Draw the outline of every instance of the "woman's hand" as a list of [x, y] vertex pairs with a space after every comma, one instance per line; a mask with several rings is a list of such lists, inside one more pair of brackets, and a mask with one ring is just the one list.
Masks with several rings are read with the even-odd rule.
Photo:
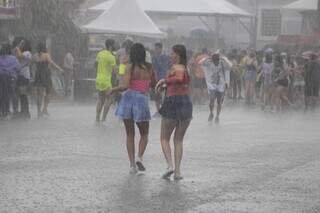
[[161, 79], [161, 81], [160, 79], [156, 85], [155, 90], [157, 94], [160, 94], [161, 93], [163, 89], [163, 84], [164, 86], [166, 82], [165, 79]]
[[108, 96], [110, 96], [114, 94], [115, 92], [115, 90], [114, 89], [110, 89], [108, 90], [104, 93]]

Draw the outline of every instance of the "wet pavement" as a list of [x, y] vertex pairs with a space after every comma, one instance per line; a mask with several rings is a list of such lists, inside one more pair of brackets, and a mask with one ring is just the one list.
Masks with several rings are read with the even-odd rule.
[[178, 182], [161, 180], [161, 176], [166, 165], [162, 155], [159, 140], [160, 120], [152, 120], [150, 140], [144, 160], [148, 171], [143, 175], [129, 175], [128, 163], [125, 145], [125, 135], [121, 122], [111, 114], [106, 125], [98, 127], [94, 126], [94, 105], [84, 105], [53, 104], [51, 108], [51, 117], [41, 120], [0, 122], [0, 213], [29, 212], [81, 212], [85, 213], [96, 212], [128, 212], [132, 213], [153, 212], [164, 213], [168, 212], [239, 213], [283, 213], [320, 213], [320, 114], [288, 113], [282, 115], [262, 113], [257, 110], [229, 107], [223, 112], [220, 125], [210, 125], [206, 122], [207, 118], [206, 107], [195, 109], [194, 119], [185, 139], [185, 152], [183, 162], [184, 181]]

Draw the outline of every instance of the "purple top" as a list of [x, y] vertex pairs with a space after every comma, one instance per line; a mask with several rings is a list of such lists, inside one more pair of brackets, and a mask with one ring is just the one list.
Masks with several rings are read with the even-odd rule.
[[6, 74], [11, 76], [12, 78], [17, 79], [17, 77], [21, 69], [21, 66], [19, 62], [15, 56], [0, 56], [0, 73], [2, 74]]
[[271, 86], [273, 83], [273, 78], [272, 80], [273, 75], [272, 75], [274, 67], [273, 63], [268, 63], [264, 62], [262, 66], [262, 71], [264, 79], [264, 85], [267, 86]]

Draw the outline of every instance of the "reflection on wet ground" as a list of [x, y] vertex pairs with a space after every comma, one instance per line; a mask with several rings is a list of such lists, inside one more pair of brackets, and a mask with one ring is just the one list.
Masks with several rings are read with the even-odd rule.
[[8, 121], [0, 123], [0, 212], [158, 212], [288, 212], [320, 212], [320, 113], [288, 112], [282, 115], [261, 112], [257, 110], [231, 107], [225, 108], [219, 125], [208, 125], [206, 106], [196, 108], [193, 121], [186, 137], [183, 167], [184, 181], [178, 182], [161, 180], [161, 176], [166, 167], [161, 151], [159, 140], [160, 120], [153, 120], [151, 124], [150, 140], [145, 157], [147, 172], [141, 176], [129, 175], [128, 163], [125, 146], [125, 134], [121, 122], [111, 114], [106, 125], [98, 127], [94, 126], [94, 106], [64, 105], [51, 105], [51, 118], [27, 121]]

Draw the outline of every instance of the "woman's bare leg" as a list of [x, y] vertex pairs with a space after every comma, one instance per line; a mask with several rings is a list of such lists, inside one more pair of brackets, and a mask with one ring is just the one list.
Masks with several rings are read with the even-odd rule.
[[141, 160], [144, 154], [148, 143], [149, 129], [149, 122], [140, 122], [142, 123], [137, 123], [138, 129], [139, 127], [140, 136], [139, 149], [138, 156]]
[[43, 99], [44, 95], [44, 91], [43, 88], [39, 87], [36, 89], [37, 95], [37, 108], [38, 118], [41, 116]]
[[176, 128], [174, 136], [174, 145], [175, 167], [175, 176], [177, 177], [181, 177], [181, 167], [180, 169], [183, 153], [183, 142], [185, 134], [190, 124], [190, 120], [187, 121], [179, 122]]
[[135, 134], [134, 121], [132, 120], [124, 120], [125, 130], [126, 128], [127, 140], [127, 150], [130, 163], [130, 167], [135, 167], [135, 145], [134, 140]]
[[177, 124], [177, 122], [176, 121], [163, 118], [161, 124], [161, 142], [162, 150], [166, 160], [168, 168], [174, 169], [173, 168], [173, 164], [171, 150], [170, 143], [170, 139], [173, 132]]
[[45, 89], [44, 104], [43, 113], [48, 113], [48, 106], [50, 102], [50, 93], [49, 89]]
[[249, 104], [250, 102], [250, 81], [246, 80], [245, 83], [245, 98], [246, 104]]
[[106, 121], [106, 118], [110, 109], [111, 105], [113, 104], [115, 100], [114, 95], [110, 95], [112, 96], [106, 96], [103, 106], [103, 111], [102, 120], [103, 122]]
[[106, 99], [106, 95], [102, 92], [99, 92], [97, 104], [96, 111], [96, 122], [100, 122], [100, 118], [102, 110], [104, 104]]

